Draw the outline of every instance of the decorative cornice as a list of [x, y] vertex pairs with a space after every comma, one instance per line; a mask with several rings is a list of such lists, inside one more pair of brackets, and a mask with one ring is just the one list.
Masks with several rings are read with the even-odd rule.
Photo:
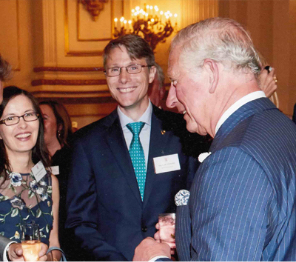
[[104, 68], [102, 67], [36, 67], [35, 69], [34, 67], [34, 72], [52, 71], [53, 72], [89, 72], [96, 71], [103, 72], [104, 70]]
[[[103, 9], [104, 7], [104, 3], [106, 3], [109, 1], [107, 0], [81, 0], [81, 2], [89, 13], [90, 13], [94, 21], [96, 21], [97, 20], [100, 13]], [[78, 1], [80, 0], [76, 0]]]
[[36, 79], [38, 80], [33, 80], [31, 83], [32, 86], [49, 85], [89, 85], [105, 85], [107, 84], [105, 79], [101, 79], [79, 80], [73, 80], [55, 79]]

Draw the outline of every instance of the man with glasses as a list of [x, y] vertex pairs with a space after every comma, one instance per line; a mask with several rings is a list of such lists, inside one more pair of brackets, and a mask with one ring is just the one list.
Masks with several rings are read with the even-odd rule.
[[82, 247], [92, 254], [92, 260], [132, 260], [134, 253], [134, 249], [145, 237], [154, 235], [159, 213], [175, 213], [174, 196], [180, 189], [188, 188], [197, 166], [196, 160], [185, 155], [180, 141], [190, 135], [185, 131], [185, 123], [181, 115], [163, 111], [152, 105], [147, 94], [149, 85], [153, 80], [156, 73], [154, 55], [147, 42], [137, 35], [126, 35], [112, 41], [105, 47], [103, 56], [106, 79], [111, 95], [118, 103], [118, 108], [106, 117], [77, 132], [78, 138], [74, 149], [72, 171], [69, 180], [67, 201], [68, 208], [67, 227], [74, 229], [75, 234]]

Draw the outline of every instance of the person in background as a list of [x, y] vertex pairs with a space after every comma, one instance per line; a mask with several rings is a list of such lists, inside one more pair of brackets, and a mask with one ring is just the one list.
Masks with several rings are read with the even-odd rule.
[[5, 61], [1, 55], [0, 56], [0, 104], [2, 103], [3, 95], [3, 82], [9, 78], [11, 74], [11, 66], [6, 60]]
[[259, 56], [262, 63], [261, 70], [261, 72], [258, 77], [258, 82], [259, 86], [264, 92], [267, 97], [278, 107], [279, 107], [279, 102], [278, 97], [276, 91], [277, 87], [277, 83], [278, 81], [276, 77], [276, 72], [274, 68], [270, 66], [266, 59], [263, 57], [261, 53], [256, 50]]
[[[180, 260], [207, 261], [296, 261], [296, 255], [296, 126], [289, 118], [279, 111], [260, 89], [258, 79], [262, 66], [260, 59], [246, 30], [236, 21], [229, 19], [216, 17], [193, 24], [181, 30], [172, 42], [169, 58], [168, 76], [172, 80], [166, 106], [177, 106], [184, 115], [188, 130], [203, 135], [210, 134], [213, 139], [210, 149], [203, 157], [189, 192], [176, 195], [177, 214], [176, 237], [177, 252]], [[154, 239], [150, 238], [142, 241], [136, 249], [134, 260], [170, 260], [170, 247], [164, 243], [157, 243]]]
[[277, 81], [275, 71], [275, 69], [270, 66], [264, 66], [261, 70], [261, 72], [258, 77], [259, 85], [259, 86], [268, 98], [272, 97], [277, 88]]
[[[175, 211], [173, 196], [180, 188], [189, 188], [192, 179], [197, 167], [197, 160], [187, 155], [182, 146], [181, 139], [185, 139], [189, 134], [186, 130], [182, 115], [163, 111], [152, 104], [148, 96], [148, 86], [154, 80], [156, 71], [153, 51], [145, 40], [136, 35], [126, 35], [110, 41], [104, 50], [104, 65], [107, 82], [111, 95], [118, 103], [118, 107], [110, 115], [75, 132], [75, 139], [72, 165], [72, 169], [69, 178], [67, 202], [68, 208], [66, 227], [74, 229], [77, 240], [92, 256], [94, 260], [115, 260], [123, 261], [132, 259], [135, 248], [145, 236], [154, 236], [155, 228], [160, 213], [171, 212]], [[195, 141], [201, 141], [203, 137], [199, 136]], [[135, 150], [140, 152], [137, 159]]]
[[[43, 123], [40, 109], [36, 100], [31, 94], [26, 91], [14, 86], [9, 86], [4, 89], [3, 96], [3, 100], [0, 106], [0, 216], [1, 220], [0, 227], [2, 238], [6, 238], [8, 243], [14, 242], [4, 251], [3, 260], [7, 254], [10, 260], [23, 260], [23, 253], [20, 242], [21, 230], [21, 224], [34, 222], [39, 224], [42, 248], [39, 254], [41, 260], [49, 260], [60, 259], [61, 255], [59, 251], [54, 251], [53, 256], [46, 255], [47, 247], [55, 247], [59, 248], [58, 231], [58, 218], [59, 196], [58, 181], [50, 172], [49, 168], [50, 161], [43, 138]], [[33, 168], [37, 168], [38, 172]]]
[[164, 84], [165, 80], [165, 77], [162, 69], [160, 65], [156, 63], [155, 64], [156, 71], [155, 76], [153, 82], [151, 83], [149, 89], [148, 88], [148, 93], [151, 103], [160, 108], [162, 108], [162, 102], [166, 92]]
[[39, 103], [40, 108], [42, 111], [44, 122], [45, 131], [44, 135], [45, 143], [52, 159], [53, 162], [56, 155], [63, 147], [69, 148], [71, 143], [72, 137], [72, 131], [71, 120], [69, 115], [65, 107], [60, 103], [56, 101], [52, 100], [46, 100], [48, 101], [43, 101]]
[[65, 230], [66, 212], [66, 201], [68, 177], [71, 165], [72, 147], [71, 148], [72, 140], [72, 129], [70, 117], [65, 107], [59, 102], [52, 100], [47, 100], [39, 103], [43, 118], [44, 124], [44, 139], [51, 158], [51, 165], [52, 173], [56, 175], [59, 181], [60, 196], [59, 217], [59, 226], [60, 244], [62, 249], [65, 253], [68, 261], [70, 258], [71, 251], [73, 247], [69, 238], [70, 233]]

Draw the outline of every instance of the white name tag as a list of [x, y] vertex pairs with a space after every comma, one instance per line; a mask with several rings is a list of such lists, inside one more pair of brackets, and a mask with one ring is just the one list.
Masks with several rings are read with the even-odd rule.
[[52, 166], [50, 167], [51, 169], [52, 174], [57, 175], [59, 175], [59, 166]]
[[171, 155], [170, 155], [158, 157], [153, 158], [154, 163], [155, 173], [158, 174], [172, 171], [181, 170], [179, 161], [178, 154], [173, 154]]
[[47, 173], [45, 168], [42, 162], [40, 161], [31, 169], [34, 177], [35, 177], [36, 181], [39, 182], [46, 174]]

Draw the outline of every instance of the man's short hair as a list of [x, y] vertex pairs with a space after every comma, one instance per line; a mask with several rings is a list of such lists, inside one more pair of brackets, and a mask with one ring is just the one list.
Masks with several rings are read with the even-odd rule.
[[110, 53], [114, 48], [118, 47], [123, 46], [126, 48], [131, 60], [145, 58], [147, 63], [147, 65], [152, 66], [155, 64], [155, 59], [154, 54], [151, 48], [147, 42], [144, 39], [137, 35], [129, 34], [130, 35], [125, 35], [115, 39], [111, 40], [107, 45], [104, 50], [103, 56], [104, 68], [106, 68], [106, 65], [108, 57]]
[[8, 79], [9, 79], [11, 72], [11, 66], [7, 61], [3, 59], [1, 55], [0, 56], [0, 81], [4, 81]]
[[184, 65], [188, 67], [197, 66], [202, 66], [205, 59], [211, 59], [235, 70], [242, 70], [247, 72], [252, 71], [257, 77], [261, 70], [261, 62], [252, 42], [251, 38], [242, 25], [232, 19], [216, 17], [217, 18], [210, 18], [191, 25], [181, 30], [173, 40], [171, 46], [172, 50], [176, 46], [182, 46], [180, 58]]

